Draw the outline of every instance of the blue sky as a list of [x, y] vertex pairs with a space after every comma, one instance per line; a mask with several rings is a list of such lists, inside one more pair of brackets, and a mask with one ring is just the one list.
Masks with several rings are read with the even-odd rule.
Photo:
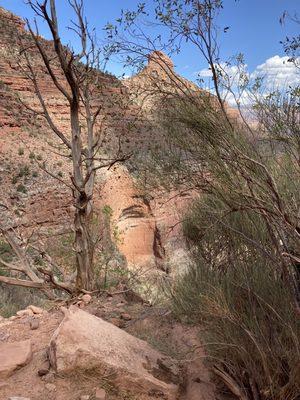
[[[224, 0], [224, 9], [220, 17], [219, 26], [230, 26], [229, 31], [222, 37], [221, 46], [221, 55], [224, 60], [239, 52], [244, 53], [250, 72], [255, 72], [258, 67], [264, 72], [271, 69], [273, 74], [279, 73], [284, 75], [284, 53], [280, 42], [285, 36], [298, 33], [299, 27], [288, 20], [284, 26], [279, 25], [279, 16], [286, 10], [291, 14], [300, 13], [300, 0]], [[86, 15], [91, 25], [96, 27], [101, 35], [101, 29], [107, 22], [112, 21], [119, 17], [121, 8], [134, 8], [139, 1], [133, 0], [85, 0], [85, 7]], [[193, 48], [187, 47], [182, 53], [174, 58], [177, 71], [189, 79], [195, 79], [195, 72], [205, 70], [207, 66]], [[0, 0], [0, 5], [22, 17], [32, 18], [32, 12], [23, 0]], [[68, 25], [70, 14], [67, 0], [58, 0], [57, 3], [61, 26], [63, 28]], [[120, 64], [112, 64], [111, 69], [116, 75], [120, 75], [124, 72]], [[71, 33], [63, 29], [63, 38], [66, 43], [75, 39]], [[41, 26], [41, 32], [44, 37], [49, 36], [45, 26]], [[145, 2], [151, 5], [152, 1], [149, 0]]]

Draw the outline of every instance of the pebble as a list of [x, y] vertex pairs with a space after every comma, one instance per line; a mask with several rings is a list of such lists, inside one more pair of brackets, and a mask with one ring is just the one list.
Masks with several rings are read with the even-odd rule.
[[80, 398], [80, 400], [89, 400], [90, 399], [90, 395], [82, 395]]

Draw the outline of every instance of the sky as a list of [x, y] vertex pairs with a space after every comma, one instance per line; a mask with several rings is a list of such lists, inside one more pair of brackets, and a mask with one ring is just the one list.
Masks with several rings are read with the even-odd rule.
[[[244, 54], [249, 72], [254, 76], [259, 73], [263, 74], [270, 80], [274, 79], [277, 84], [282, 85], [297, 80], [296, 72], [287, 60], [280, 42], [288, 35], [294, 35], [299, 34], [299, 25], [287, 20], [283, 26], [279, 24], [279, 19], [283, 12], [287, 11], [290, 15], [300, 14], [300, 0], [224, 0], [224, 6], [218, 22], [220, 27], [230, 27], [226, 34], [221, 37], [221, 58], [224, 60], [240, 52]], [[103, 28], [106, 23], [114, 21], [119, 17], [121, 9], [134, 9], [140, 1], [134, 0], [85, 0], [85, 13], [90, 24], [96, 28], [100, 36], [103, 34]], [[190, 46], [185, 46], [184, 50], [173, 58], [176, 67], [176, 71], [188, 79], [195, 80], [197, 75], [208, 77], [207, 66], [201, 56]], [[63, 41], [67, 44], [74, 41], [74, 34], [64, 28], [68, 25], [71, 16], [67, 0], [57, 0], [58, 12]], [[0, 0], [0, 5], [5, 8], [22, 17], [32, 19], [33, 14], [24, 0]], [[110, 71], [118, 76], [125, 72], [123, 66], [119, 63], [114, 62], [110, 64]], [[40, 32], [45, 37], [50, 37], [45, 25], [40, 25]], [[154, 4], [152, 0], [145, 1], [150, 6]]]

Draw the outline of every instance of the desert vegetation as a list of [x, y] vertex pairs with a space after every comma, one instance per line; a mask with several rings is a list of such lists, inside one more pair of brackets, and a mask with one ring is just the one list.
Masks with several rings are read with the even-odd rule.
[[[192, 44], [197, 52], [208, 61], [213, 81], [215, 96], [198, 93], [174, 79], [176, 90], [153, 84], [164, 100], [158, 100], [159, 122], [165, 129], [165, 135], [159, 146], [153, 145], [151, 155], [144, 163], [143, 184], [150, 189], [193, 191], [195, 196], [194, 205], [182, 217], [183, 228], [192, 258], [190, 266], [169, 289], [169, 295], [176, 315], [202, 327], [201, 336], [206, 347], [208, 361], [219, 380], [239, 399], [296, 399], [299, 395], [299, 268], [299, 87], [287, 87], [282, 90], [265, 89], [263, 79], [252, 80], [245, 70], [245, 61], [240, 54], [229, 65], [235, 65], [237, 85], [233, 87], [232, 79], [219, 59], [218, 29], [216, 19], [223, 5], [220, 1], [195, 1], [179, 2], [157, 1], [153, 24], [162, 24], [169, 34], [164, 46], [182, 48], [182, 39]], [[156, 39], [145, 34], [147, 24], [139, 20], [139, 16], [150, 15], [144, 6], [134, 13], [123, 12], [121, 23], [114, 28], [113, 51], [130, 53], [129, 62], [136, 64], [146, 49], [156, 44]], [[290, 56], [289, 62], [298, 62], [299, 40], [295, 37], [286, 39], [285, 50]], [[232, 115], [224, 100], [229, 92], [234, 96], [238, 112]], [[242, 99], [244, 93], [250, 101], [246, 111]], [[167, 75], [172, 79], [172, 72], [162, 58]], [[244, 115], [250, 111], [255, 125]], [[165, 108], [161, 105], [167, 100], [172, 107]], [[140, 42], [133, 40], [134, 35], [139, 35]]]
[[[33, 84], [40, 108], [34, 108], [19, 99], [24, 109], [46, 120], [54, 137], [61, 142], [58, 148], [60, 155], [72, 160], [69, 182], [61, 161], [57, 162], [55, 172], [48, 170], [40, 155], [30, 150], [25, 158], [23, 145], [17, 148], [18, 159], [37, 163], [41, 170], [67, 187], [71, 194], [74, 220], [64, 233], [49, 232], [48, 237], [41, 239], [34, 235], [26, 238], [13, 226], [0, 226], [3, 239], [0, 243], [0, 283], [23, 288], [0, 286], [0, 299], [9, 305], [0, 307], [0, 314], [10, 316], [22, 303], [20, 299], [26, 291], [25, 302], [44, 304], [46, 299], [82, 304], [82, 295], [137, 295], [139, 305], [144, 302], [132, 289], [143, 294], [151, 281], [150, 305], [157, 305], [151, 296], [155, 293], [161, 318], [172, 324], [195, 329], [204, 351], [203, 357], [221, 398], [244, 400], [298, 400], [300, 392], [300, 181], [300, 121], [299, 84], [272, 89], [263, 78], [249, 75], [244, 56], [239, 53], [226, 62], [220, 60], [222, 36], [230, 27], [218, 27], [219, 16], [226, 5], [220, 0], [153, 0], [154, 9], [141, 2], [135, 10], [123, 10], [116, 23], [108, 23], [105, 28], [106, 41], [100, 51], [84, 17], [83, 0], [68, 1], [77, 21], [71, 26], [80, 43], [80, 52], [64, 47], [59, 31], [55, 0], [29, 1], [28, 5], [49, 27], [51, 34], [51, 49], [27, 21], [30, 37], [53, 84], [67, 102], [71, 130], [65, 134], [56, 124], [41, 93], [39, 77], [33, 65], [32, 48], [21, 38], [22, 71]], [[140, 122], [151, 139], [145, 148], [140, 148], [133, 140], [131, 152], [123, 153], [119, 137], [114, 152], [107, 154], [108, 128], [101, 123], [111, 116], [111, 108], [106, 111], [97, 93], [102, 90], [101, 57], [106, 61], [116, 58], [124, 60], [124, 66], [137, 68], [143, 78], [126, 91], [126, 102], [117, 103], [125, 121], [127, 104], [134, 105]], [[99, 208], [94, 200], [97, 184], [101, 198], [103, 186], [97, 181], [96, 170], [110, 171], [118, 162], [134, 174], [136, 192], [129, 192], [131, 199], [142, 199], [138, 205], [125, 205], [117, 221], [131, 220], [122, 232], [117, 224], [113, 208], [109, 203]], [[166, 259], [159, 228], [151, 201], [158, 199], [165, 203], [188, 194], [191, 199], [186, 208], [180, 210], [180, 219], [170, 230], [180, 226], [179, 236], [186, 249], [184, 264], [179, 260], [170, 272]], [[152, 285], [152, 276], [136, 265], [130, 270], [120, 250], [125, 232], [136, 226], [137, 217], [145, 220], [146, 209], [149, 213], [155, 264], [161, 278]], [[212, 87], [209, 91], [200, 80], [192, 83], [176, 74], [171, 61], [164, 53], [175, 54], [185, 50], [190, 45], [196, 55], [208, 64]], [[169, 330], [163, 341], [141, 324], [135, 333], [164, 353], [170, 352], [185, 363], [182, 349], [174, 349], [174, 342], [167, 343]], [[27, 194], [26, 182], [40, 175], [28, 164], [22, 164], [11, 180], [20, 194]], [[284, 51], [299, 77], [299, 36], [290, 36], [281, 41]], [[159, 65], [146, 75], [143, 62], [151, 52], [150, 65]], [[279, 24], [289, 18], [299, 26], [299, 18], [283, 12]], [[133, 244], [144, 240], [142, 229]], [[131, 321], [131, 316], [123, 312], [123, 320]], [[153, 34], [158, 26], [165, 34]], [[36, 301], [34, 288], [42, 292]], [[227, 98], [233, 99], [234, 107], [228, 105]], [[112, 193], [114, 205], [119, 193]], [[148, 310], [140, 312], [142, 322]], [[2, 204], [3, 213], [10, 211]]]

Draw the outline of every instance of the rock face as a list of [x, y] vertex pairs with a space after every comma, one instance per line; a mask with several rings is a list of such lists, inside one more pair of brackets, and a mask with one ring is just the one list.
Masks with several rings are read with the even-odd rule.
[[114, 382], [119, 388], [150, 396], [168, 400], [175, 400], [178, 391], [179, 373], [171, 359], [165, 357], [150, 347], [147, 343], [132, 336], [113, 325], [83, 311], [72, 305], [69, 310], [65, 310], [65, 317], [51, 339], [49, 350], [50, 363], [56, 372], [66, 374], [76, 371], [88, 370], [101, 375], [108, 374], [113, 377]]
[[8, 343], [4, 343], [0, 344], [0, 380], [9, 377], [17, 369], [25, 365], [30, 361], [32, 357], [32, 353], [31, 342], [30, 340], [26, 340], [21, 342]]
[[105, 181], [101, 193], [101, 202], [110, 206], [112, 210], [112, 217], [111, 221], [112, 227], [112, 231], [118, 233], [117, 244], [122, 254], [124, 254], [129, 265], [146, 265], [155, 264], [156, 258], [153, 249], [155, 246], [155, 237], [154, 235], [156, 222], [152, 214], [151, 209], [139, 195], [132, 178], [126, 169], [122, 167], [117, 167], [115, 171], [111, 172]]

